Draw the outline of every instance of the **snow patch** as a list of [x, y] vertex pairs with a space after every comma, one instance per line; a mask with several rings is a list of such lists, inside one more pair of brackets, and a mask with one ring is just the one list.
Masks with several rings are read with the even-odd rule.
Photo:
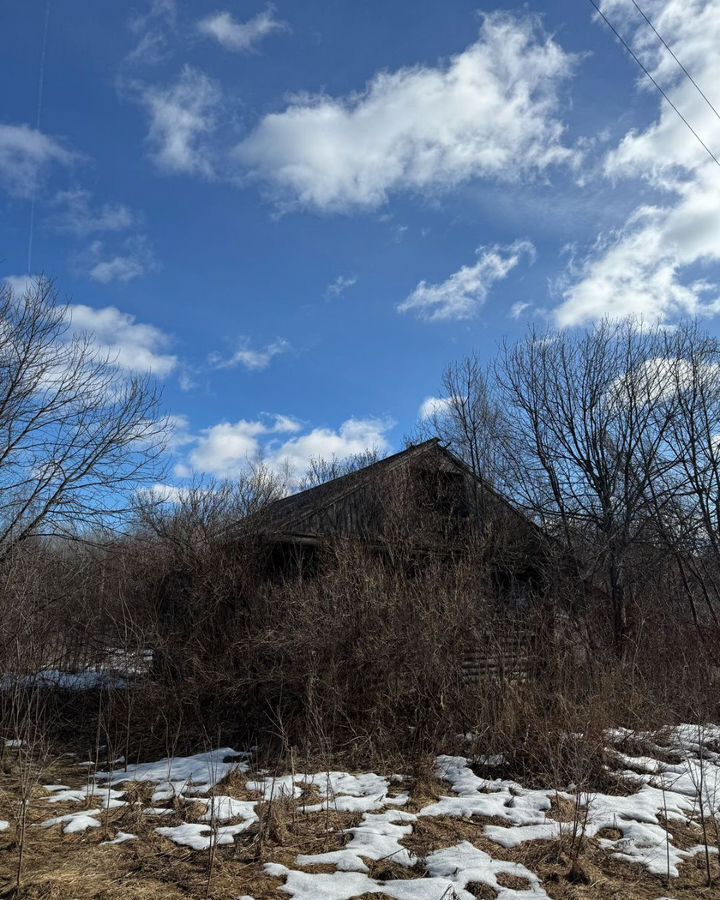
[[64, 826], [62, 830], [64, 834], [69, 834], [80, 833], [92, 828], [97, 828], [101, 827], [101, 822], [94, 817], [101, 814], [102, 809], [98, 809], [77, 813], [73, 813], [50, 819], [40, 823], [40, 827], [45, 828], [49, 828], [59, 824]]

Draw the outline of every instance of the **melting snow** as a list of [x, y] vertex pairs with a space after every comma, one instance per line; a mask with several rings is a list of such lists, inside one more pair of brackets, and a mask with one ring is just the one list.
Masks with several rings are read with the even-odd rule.
[[404, 866], [411, 867], [418, 861], [408, 850], [400, 845], [399, 841], [412, 833], [413, 827], [411, 823], [416, 821], [416, 815], [399, 811], [390, 811], [378, 814], [365, 814], [359, 826], [345, 830], [354, 836], [346, 847], [341, 850], [312, 855], [302, 855], [297, 858], [297, 865], [332, 864], [342, 871], [369, 872], [362, 858], [377, 860], [387, 859]]
[[[700, 807], [709, 819], [720, 819], [720, 754], [712, 748], [720, 743], [720, 727], [681, 726], [656, 733], [634, 734], [619, 728], [608, 734], [613, 769], [638, 788], [631, 795], [587, 794], [528, 789], [509, 779], [479, 777], [464, 756], [439, 756], [436, 761], [436, 775], [448, 784], [447, 793], [413, 814], [401, 808], [408, 803], [408, 793], [390, 796], [391, 785], [403, 782], [404, 777], [334, 772], [259, 777], [245, 785], [258, 799], [240, 800], [225, 794], [207, 796], [229, 773], [249, 771], [248, 757], [229, 748], [130, 766], [125, 770], [97, 773], [93, 782], [78, 790], [62, 785], [45, 785], [48, 804], [93, 802], [101, 808], [66, 814], [41, 823], [45, 829], [59, 824], [68, 835], [101, 826], [97, 817], [105, 810], [127, 805], [124, 791], [114, 786], [143, 781], [153, 786], [152, 805], [142, 810], [146, 816], [171, 816], [175, 799], [194, 800], [201, 808], [200, 821], [156, 828], [156, 832], [176, 844], [198, 850], [233, 843], [236, 837], [258, 821], [258, 804], [284, 797], [294, 798], [298, 814], [328, 811], [362, 813], [360, 824], [346, 830], [347, 844], [324, 853], [298, 855], [296, 866], [332, 865], [336, 872], [308, 873], [277, 864], [265, 865], [266, 873], [283, 879], [282, 891], [299, 900], [343, 900], [366, 894], [381, 894], [399, 900], [471, 899], [470, 885], [482, 884], [496, 892], [500, 900], [547, 897], [537, 876], [522, 865], [500, 861], [466, 841], [418, 859], [402, 843], [425, 817], [493, 817], [493, 824], [477, 823], [486, 838], [509, 849], [530, 841], [556, 839], [576, 826], [549, 817], [553, 798], [562, 798], [580, 807], [579, 821], [586, 837], [597, 838], [599, 846], [620, 859], [645, 867], [653, 875], [678, 877], [680, 863], [706, 850], [697, 820]], [[388, 860], [411, 869], [416, 866], [421, 877], [379, 881], [371, 877], [370, 861]], [[673, 843], [673, 822], [697, 828], [698, 844], [684, 851]], [[524, 889], [503, 888], [496, 879], [503, 874], [518, 876], [528, 884]], [[632, 740], [643, 744], [645, 754], [634, 756], [622, 751]], [[137, 836], [120, 831], [106, 846], [134, 840]], [[611, 828], [621, 836], [612, 839], [602, 832]], [[0, 832], [10, 825], [0, 820]]]
[[101, 822], [94, 817], [102, 813], [102, 809], [98, 809], [77, 813], [73, 813], [50, 819], [41, 823], [41, 827], [48, 828], [58, 825], [63, 825], [63, 833], [70, 834], [83, 832], [90, 828], [96, 828], [101, 827]]
[[251, 822], [247, 821], [236, 825], [218, 827], [214, 832], [209, 825], [185, 823], [174, 827], [161, 827], [156, 829], [157, 833], [166, 837], [177, 845], [186, 846], [196, 850], [205, 850], [213, 846], [233, 844], [235, 835], [245, 830], [250, 826]]
[[177, 797], [185, 793], [201, 794], [207, 792], [234, 771], [245, 772], [250, 768], [247, 762], [248, 754], [239, 753], [231, 748], [221, 748], [216, 750], [187, 757], [171, 757], [156, 762], [130, 765], [125, 769], [112, 772], [98, 772], [95, 778], [106, 781], [111, 785], [129, 782], [150, 782], [156, 785], [153, 804]]
[[204, 799], [197, 801], [206, 803], [207, 810], [201, 818], [206, 821], [226, 822], [236, 818], [242, 818], [250, 824], [259, 820], [255, 810], [257, 803], [253, 801], [243, 801], [224, 795], [216, 795], [206, 800]]
[[390, 779], [371, 773], [356, 775], [338, 771], [309, 774], [299, 774], [268, 778], [248, 783], [246, 788], [261, 794], [263, 800], [267, 801], [282, 796], [300, 798], [306, 790], [316, 789], [321, 798], [320, 802], [303, 806], [303, 810], [308, 813], [318, 812], [329, 808], [339, 812], [367, 812], [381, 809], [388, 805], [404, 805], [408, 800], [408, 795], [404, 794], [397, 797], [389, 797]]
[[[499, 900], [520, 900], [524, 898], [548, 898], [537, 876], [520, 864], [496, 860], [466, 841], [456, 846], [431, 853], [424, 861], [428, 877], [387, 881], [378, 881], [361, 872], [340, 871], [330, 874], [314, 874], [299, 872], [274, 863], [265, 866], [266, 873], [278, 877], [287, 877], [283, 890], [297, 900], [347, 900], [368, 893], [375, 893], [401, 900], [442, 900], [452, 897], [458, 900], [474, 900], [475, 894], [465, 890], [470, 884], [483, 884], [495, 889]], [[513, 889], [500, 886], [496, 876], [503, 873], [521, 877], [527, 881], [528, 889]]]
[[104, 809], [114, 809], [127, 805], [123, 799], [125, 791], [118, 791], [108, 787], [90, 784], [80, 789], [70, 789], [61, 785], [44, 785], [45, 789], [53, 794], [51, 797], [47, 798], [49, 803], [86, 803], [90, 798], [99, 799]]
[[115, 839], [101, 842], [101, 846], [105, 846], [116, 845], [128, 842], [128, 841], [137, 840], [137, 836], [133, 834], [119, 831]]

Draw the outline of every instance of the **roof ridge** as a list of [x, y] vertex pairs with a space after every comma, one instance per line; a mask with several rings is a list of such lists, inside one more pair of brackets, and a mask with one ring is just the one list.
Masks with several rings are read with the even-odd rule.
[[337, 482], [347, 480], [352, 482], [349, 488], [339, 493], [334, 493], [327, 501], [309, 509], [296, 518], [295, 524], [299, 524], [332, 504], [349, 496], [360, 488], [364, 477], [369, 471], [382, 466], [390, 469], [410, 454], [414, 454], [418, 451], [426, 451], [433, 445], [439, 444], [439, 438], [434, 437], [418, 444], [411, 445], [403, 450], [349, 473], [278, 500], [267, 508], [269, 510], [285, 501], [290, 500], [319, 491]]

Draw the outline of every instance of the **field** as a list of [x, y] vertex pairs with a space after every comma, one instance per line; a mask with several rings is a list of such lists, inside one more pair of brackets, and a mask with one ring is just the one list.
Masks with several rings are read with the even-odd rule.
[[[94, 898], [282, 898], [342, 900], [364, 897], [428, 900], [484, 898], [674, 898], [719, 897], [718, 816], [720, 809], [720, 727], [686, 725], [647, 733], [607, 732], [594, 789], [513, 781], [500, 757], [440, 756], [382, 773], [352, 772], [291, 759], [284, 772], [259, 769], [252, 755], [224, 748], [149, 763], [92, 765], [72, 755], [38, 758], [12, 740], [4, 747], [0, 803], [0, 886], [4, 896], [59, 900]], [[573, 753], [590, 753], [582, 735], [567, 736]], [[22, 797], [28, 798], [24, 824]]]

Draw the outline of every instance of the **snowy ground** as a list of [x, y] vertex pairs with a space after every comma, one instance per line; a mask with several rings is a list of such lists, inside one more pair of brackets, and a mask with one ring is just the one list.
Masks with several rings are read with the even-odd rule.
[[[244, 842], [263, 843], [281, 812], [293, 835], [303, 835], [304, 823], [313, 823], [313, 837], [324, 831], [322, 842], [291, 838], [281, 853], [260, 858], [253, 871], [263, 873], [262, 891], [256, 898], [287, 896], [301, 900], [346, 900], [375, 894], [402, 900], [468, 900], [484, 896], [508, 900], [566, 896], [532, 867], [532, 847], [562, 843], [566, 859], [591, 847], [596, 857], [627, 864], [645, 886], [642, 893], [623, 896], [678, 897], [687, 867], [710, 866], [714, 877], [720, 874], [717, 852], [720, 810], [720, 727], [683, 725], [657, 733], [632, 734], [620, 729], [607, 735], [608, 765], [620, 778], [625, 792], [588, 794], [568, 786], [530, 789], [512, 780], [481, 776], [473, 760], [457, 756], [437, 757], [430, 796], [417, 789], [417, 779], [401, 775], [332, 771], [275, 776], [251, 770], [251, 757], [228, 748], [92, 773], [88, 768], [70, 784], [43, 784], [35, 804], [34, 835], [99, 837], [94, 844], [112, 853], [133, 853], [133, 845], [151, 839], [193, 855], [228, 848], [235, 854]], [[251, 878], [244, 884], [239, 874], [234, 896], [250, 896]], [[0, 815], [0, 831], [12, 830], [10, 815]], [[440, 847], [438, 833], [448, 838]]]

